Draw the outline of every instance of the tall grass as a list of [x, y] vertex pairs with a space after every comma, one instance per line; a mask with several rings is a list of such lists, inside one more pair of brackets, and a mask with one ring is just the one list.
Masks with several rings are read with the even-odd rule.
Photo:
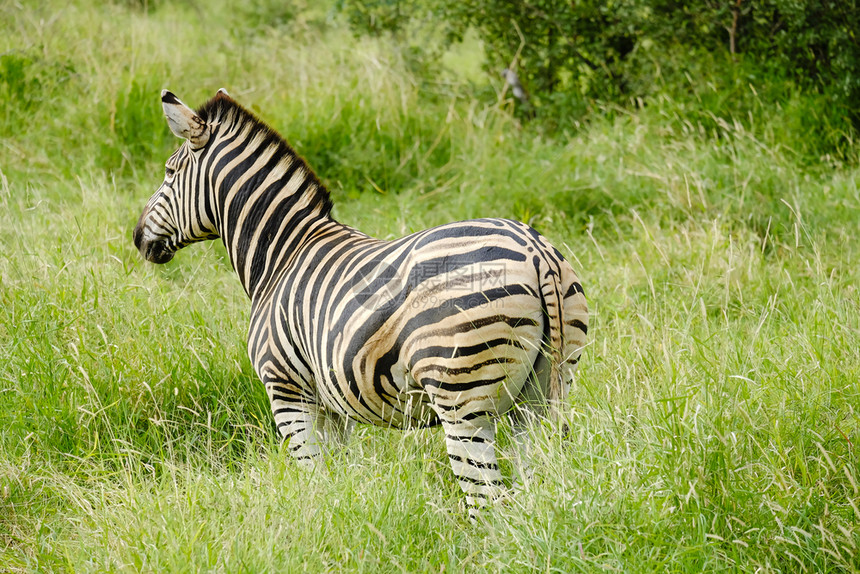
[[[731, 121], [668, 95], [633, 113], [610, 110], [575, 133], [547, 136], [538, 126], [520, 125], [497, 102], [480, 99], [455, 72], [440, 78], [417, 77], [397, 47], [383, 40], [355, 39], [315, 6], [287, 14], [259, 1], [241, 13], [224, 4], [127, 3], [0, 5], [0, 429], [0, 571], [485, 571], [857, 571], [860, 567], [860, 388], [860, 277], [856, 228], [860, 196], [857, 167], [828, 160], [810, 165], [772, 115]], [[592, 310], [593, 335], [564, 415], [571, 431], [565, 437], [535, 428], [535, 482], [470, 526], [438, 432], [359, 428], [346, 449], [328, 458], [328, 472], [312, 475], [299, 471], [279, 445], [264, 394], [244, 354], [248, 304], [219, 244], [190, 247], [163, 268], [142, 263], [129, 238], [140, 209], [160, 181], [161, 164], [177, 144], [163, 123], [157, 94], [166, 86], [194, 106], [223, 86], [277, 128], [305, 155], [334, 193], [337, 218], [379, 237], [392, 237], [450, 220], [476, 216], [514, 217], [532, 223], [552, 239], [581, 273]]]

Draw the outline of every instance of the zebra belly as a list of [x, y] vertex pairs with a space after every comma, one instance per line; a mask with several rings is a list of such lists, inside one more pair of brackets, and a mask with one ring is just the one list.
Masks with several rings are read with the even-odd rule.
[[318, 386], [319, 395], [328, 408], [346, 416], [364, 423], [401, 429], [426, 427], [438, 424], [439, 420], [430, 402], [430, 396], [412, 380], [409, 374], [404, 371], [397, 374], [392, 374], [391, 378], [382, 377], [382, 391], [374, 390], [372, 373], [357, 373], [355, 379], [349, 381], [345, 390], [335, 376], [325, 377]]

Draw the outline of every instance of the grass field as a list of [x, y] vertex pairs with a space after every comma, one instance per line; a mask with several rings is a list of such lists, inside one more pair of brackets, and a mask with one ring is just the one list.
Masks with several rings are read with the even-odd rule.
[[[608, 108], [572, 133], [552, 133], [512, 120], [507, 103], [476, 96], [477, 53], [450, 55], [453, 70], [425, 77], [388, 41], [355, 38], [310, 2], [290, 14], [258, 1], [240, 9], [223, 3], [81, 4], [0, 2], [0, 572], [71, 571], [262, 571], [860, 572], [860, 174], [855, 147], [840, 161], [803, 152], [817, 126], [801, 95], [777, 108], [758, 102], [754, 84], [738, 84], [733, 95], [753, 101], [747, 118], [721, 117], [667, 95], [634, 112]], [[266, 398], [244, 352], [249, 305], [219, 243], [191, 246], [162, 268], [144, 262], [131, 244], [131, 231], [147, 198], [161, 182], [164, 161], [178, 144], [161, 117], [159, 90], [169, 88], [190, 105], [198, 105], [222, 87], [281, 131], [308, 160], [334, 194], [336, 218], [385, 239], [452, 220], [483, 216], [513, 217], [531, 223], [557, 244], [581, 276], [592, 311], [591, 341], [564, 413], [570, 435], [535, 431], [536, 481], [470, 525], [438, 430], [404, 432], [359, 427], [346, 450], [327, 459], [330, 472], [312, 475], [297, 469], [277, 440]]]

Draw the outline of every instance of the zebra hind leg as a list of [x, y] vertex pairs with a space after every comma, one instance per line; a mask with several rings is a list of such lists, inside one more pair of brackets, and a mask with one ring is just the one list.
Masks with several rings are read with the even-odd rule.
[[533, 478], [533, 471], [531, 461], [533, 434], [540, 426], [542, 421], [548, 417], [550, 409], [547, 399], [549, 384], [549, 379], [551, 375], [550, 360], [546, 353], [541, 352], [536, 358], [526, 382], [517, 398], [516, 403], [506, 414], [511, 430], [511, 448], [513, 472], [513, 489], [521, 489], [527, 487]]
[[446, 447], [452, 470], [465, 496], [470, 518], [475, 521], [480, 509], [499, 498], [506, 491], [497, 460], [495, 441], [495, 422], [485, 413], [474, 413], [478, 416], [457, 419], [440, 415], [442, 426], [446, 436]]
[[524, 406], [518, 406], [508, 413], [511, 430], [511, 441], [513, 476], [512, 489], [517, 490], [527, 488], [533, 479], [533, 470], [531, 461], [532, 439], [531, 434], [538, 419], [536, 414], [530, 409]]

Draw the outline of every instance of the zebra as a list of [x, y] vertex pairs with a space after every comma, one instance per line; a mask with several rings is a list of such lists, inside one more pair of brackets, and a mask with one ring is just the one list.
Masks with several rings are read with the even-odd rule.
[[[163, 183], [148, 201], [133, 232], [134, 243], [145, 260], [161, 264], [171, 261], [176, 251], [192, 243], [220, 237], [251, 304], [248, 351], [251, 362], [268, 395], [275, 424], [292, 456], [303, 466], [315, 467], [326, 448], [343, 444], [356, 421], [399, 429], [442, 426], [450, 465], [463, 492], [470, 516], [509, 491], [499, 469], [496, 451], [496, 422], [507, 415], [517, 444], [524, 450], [529, 420], [555, 412], [568, 393], [587, 336], [588, 310], [582, 286], [572, 267], [549, 241], [528, 225], [508, 219], [478, 219], [442, 225], [390, 241], [377, 239], [333, 219], [330, 195], [317, 176], [281, 136], [222, 90], [195, 112], [166, 89], [160, 97], [170, 131], [185, 141], [166, 162]], [[515, 454], [515, 484], [530, 472], [526, 457]]]

